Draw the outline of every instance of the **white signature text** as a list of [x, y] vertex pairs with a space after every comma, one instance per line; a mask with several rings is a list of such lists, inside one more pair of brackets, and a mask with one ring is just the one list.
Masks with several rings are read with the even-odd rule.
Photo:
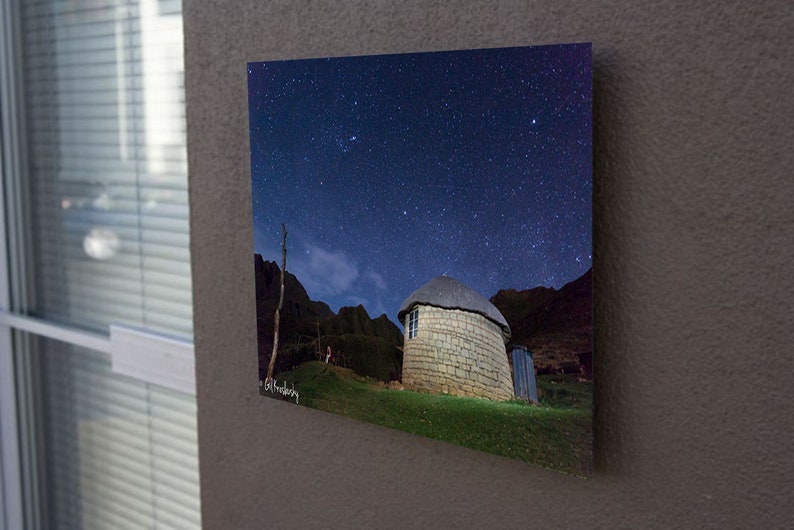
[[278, 386], [276, 379], [270, 378], [263, 381], [260, 379], [260, 388], [263, 388], [267, 392], [276, 394], [280, 394], [285, 397], [294, 398], [296, 404], [299, 404], [299, 392], [295, 389], [293, 383], [291, 388], [287, 388], [287, 382], [283, 381], [283, 386]]

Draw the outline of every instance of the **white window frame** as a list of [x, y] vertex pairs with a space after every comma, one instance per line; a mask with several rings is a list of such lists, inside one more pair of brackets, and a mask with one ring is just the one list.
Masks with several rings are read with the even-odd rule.
[[419, 308], [415, 307], [408, 315], [408, 327], [407, 332], [409, 340], [417, 337], [418, 327], [418, 322]]
[[[16, 19], [10, 0], [3, 0], [0, 4], [0, 84], [0, 172], [3, 181], [0, 187], [0, 312], [10, 311], [11, 297], [9, 248], [7, 219], [8, 215], [5, 198], [5, 187], [12, 174], [19, 174], [19, 149], [17, 145], [19, 138], [15, 133], [17, 107], [15, 97], [17, 93], [16, 76], [8, 74], [13, 72], [17, 52], [15, 24]], [[13, 331], [11, 327], [0, 324], [0, 515], [0, 530], [8, 530], [24, 527], [24, 503], [22, 493], [22, 479], [20, 445], [20, 428], [18, 420], [17, 389], [15, 374]]]

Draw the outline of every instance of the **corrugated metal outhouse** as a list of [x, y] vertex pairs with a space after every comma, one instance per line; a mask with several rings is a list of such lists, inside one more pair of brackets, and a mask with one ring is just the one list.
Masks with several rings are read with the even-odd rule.
[[514, 345], [512, 352], [512, 356], [515, 396], [520, 399], [524, 399], [530, 401], [538, 402], [538, 398], [535, 374], [532, 354], [530, 350], [524, 346]]

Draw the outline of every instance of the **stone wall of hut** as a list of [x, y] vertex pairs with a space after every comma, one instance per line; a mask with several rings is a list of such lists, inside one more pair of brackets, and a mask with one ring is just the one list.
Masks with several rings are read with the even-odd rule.
[[410, 388], [438, 393], [448, 393], [453, 395], [479, 397], [502, 401], [513, 399], [513, 389], [503, 336], [498, 325], [478, 314], [466, 311], [445, 309], [424, 305], [417, 305], [419, 310], [417, 336], [409, 340], [407, 329], [405, 336], [402, 383]]

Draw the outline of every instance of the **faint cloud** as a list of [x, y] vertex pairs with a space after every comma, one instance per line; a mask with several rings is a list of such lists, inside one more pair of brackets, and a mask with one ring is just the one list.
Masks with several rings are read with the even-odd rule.
[[376, 272], [372, 271], [367, 271], [364, 275], [364, 279], [368, 280], [374, 284], [376, 288], [380, 291], [384, 291], [388, 288], [385, 280], [382, 275]]
[[333, 253], [316, 246], [306, 246], [305, 259], [297, 263], [293, 262], [296, 275], [308, 291], [323, 295], [337, 295], [349, 291], [360, 275], [357, 266], [353, 260], [341, 252]]

